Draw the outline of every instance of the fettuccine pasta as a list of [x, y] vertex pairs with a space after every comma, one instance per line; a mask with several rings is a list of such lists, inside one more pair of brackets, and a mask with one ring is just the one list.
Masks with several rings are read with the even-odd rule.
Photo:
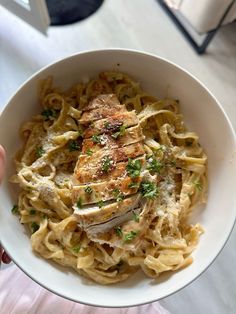
[[[207, 157], [199, 143], [199, 139], [196, 133], [186, 130], [177, 100], [169, 99], [158, 99], [143, 91], [138, 83], [125, 74], [117, 72], [103, 72], [87, 83], [80, 82], [66, 91], [54, 87], [52, 76], [39, 82], [39, 101], [42, 108], [41, 113], [33, 117], [31, 121], [24, 123], [20, 131], [24, 144], [15, 157], [16, 173], [12, 178], [13, 182], [19, 184], [21, 190], [17, 204], [12, 211], [19, 214], [20, 223], [24, 224], [29, 232], [33, 250], [44, 258], [52, 260], [59, 264], [73, 268], [76, 272], [101, 284], [111, 284], [125, 280], [140, 268], [148, 277], [155, 278], [165, 272], [176, 271], [192, 263], [191, 253], [197, 245], [203, 229], [199, 224], [192, 225], [187, 222], [194, 205], [205, 202], [207, 189], [206, 174]], [[80, 122], [84, 109], [96, 96], [113, 93], [129, 112], [135, 111], [144, 136], [143, 144], [146, 168], [153, 180], [151, 184], [145, 187], [145, 182], [136, 189], [138, 194], [142, 185], [141, 196], [146, 200], [141, 202], [142, 211], [138, 213], [134, 212], [128, 223], [115, 227], [116, 237], [120, 238], [119, 245], [109, 243], [105, 236], [92, 236], [81, 226], [78, 215], [76, 215], [72, 196], [74, 170], [78, 159], [82, 154], [84, 127]], [[137, 245], [132, 245], [138, 232], [132, 230], [125, 234], [125, 229], [127, 224], [141, 229]], [[88, 156], [92, 154], [92, 150], [86, 150]], [[124, 135], [120, 133], [112, 137]]]

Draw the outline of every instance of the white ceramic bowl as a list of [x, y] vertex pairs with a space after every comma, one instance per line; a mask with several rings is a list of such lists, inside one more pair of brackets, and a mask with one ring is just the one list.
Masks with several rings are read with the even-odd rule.
[[[188, 73], [174, 64], [155, 56], [139, 52], [116, 49], [95, 51], [77, 54], [55, 63], [43, 69], [30, 78], [17, 92], [12, 98], [0, 118], [0, 142], [5, 148], [7, 152], [7, 173], [0, 191], [0, 238], [3, 245], [17, 265], [34, 280], [46, 288], [63, 297], [79, 302], [97, 306], [116, 307], [138, 305], [163, 298], [173, 293], [187, 285], [202, 273], [212, 262], [225, 244], [234, 224], [236, 213], [235, 183], [236, 173], [235, 135], [229, 121], [219, 103], [201, 83]], [[144, 89], [159, 97], [169, 96], [180, 100], [181, 107], [187, 126], [198, 133], [202, 144], [208, 156], [209, 168], [209, 195], [207, 205], [203, 208], [197, 209], [192, 218], [194, 222], [199, 222], [205, 227], [205, 234], [201, 237], [199, 245], [193, 254], [194, 263], [188, 267], [168, 277], [163, 275], [156, 283], [138, 272], [128, 281], [110, 286], [103, 286], [93, 283], [89, 283], [72, 271], [60, 267], [37, 256], [32, 253], [29, 239], [16, 217], [11, 214], [12, 205], [16, 202], [17, 192], [8, 182], [9, 177], [14, 171], [12, 157], [20, 144], [18, 133], [19, 128], [23, 121], [30, 119], [32, 115], [39, 111], [36, 86], [39, 79], [53, 74], [56, 84], [67, 87], [82, 79], [94, 76], [103, 70], [117, 70], [126, 72], [139, 81]]]

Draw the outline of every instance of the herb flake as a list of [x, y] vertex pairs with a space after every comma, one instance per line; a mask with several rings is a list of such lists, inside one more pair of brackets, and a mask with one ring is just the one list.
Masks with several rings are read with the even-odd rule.
[[139, 188], [140, 184], [137, 182], [133, 182], [129, 183], [128, 187], [132, 189], [137, 188]]
[[94, 191], [93, 190], [90, 186], [86, 186], [84, 189], [85, 192], [89, 194], [90, 194]]
[[135, 222], [139, 222], [139, 215], [134, 212], [133, 213], [133, 219]]
[[144, 197], [149, 199], [153, 199], [158, 195], [158, 191], [157, 187], [153, 182], [147, 181], [142, 181], [140, 187], [140, 191], [143, 196]]
[[86, 153], [88, 156], [92, 156], [93, 152], [91, 149], [88, 149], [86, 152]]
[[39, 229], [39, 225], [35, 222], [32, 222], [31, 227], [32, 233], [34, 233]]
[[201, 185], [200, 181], [196, 181], [195, 183], [194, 181], [195, 188], [199, 191], [201, 192], [203, 188], [202, 183]]
[[101, 200], [97, 203], [99, 208], [103, 207], [104, 206], [104, 202]]
[[81, 249], [81, 245], [77, 245], [73, 247], [72, 250], [75, 254], [78, 254], [79, 253]]
[[70, 152], [79, 150], [80, 148], [80, 144], [77, 142], [79, 141], [73, 140], [69, 142], [68, 147], [68, 148]]
[[116, 199], [117, 202], [121, 202], [124, 198], [125, 197], [123, 193], [117, 188], [115, 190], [114, 188], [113, 194]]
[[117, 236], [122, 237], [123, 235], [122, 229], [119, 225], [118, 227], [115, 227], [115, 232]]
[[111, 135], [112, 138], [116, 139], [124, 135], [125, 133], [126, 127], [123, 125], [119, 127], [119, 131], [116, 132]]
[[51, 119], [55, 118], [56, 112], [54, 109], [48, 108], [50, 109], [46, 109], [41, 112], [41, 114], [43, 117], [45, 121], [51, 120]]
[[148, 164], [147, 168], [150, 172], [157, 173], [158, 173], [158, 175], [163, 167], [162, 163], [156, 159], [151, 156], [148, 160]]
[[29, 211], [30, 215], [35, 215], [36, 214], [36, 210], [34, 209], [32, 209]]
[[40, 146], [36, 148], [36, 156], [39, 158], [41, 158], [45, 152], [45, 151], [42, 146]]
[[131, 231], [124, 236], [124, 241], [126, 242], [131, 241], [138, 235], [138, 231]]
[[111, 169], [113, 161], [109, 156], [105, 156], [102, 160], [102, 171], [107, 172]]
[[82, 207], [82, 198], [80, 197], [77, 202], [77, 207], [80, 208]]
[[14, 205], [11, 210], [12, 214], [18, 214], [19, 213], [19, 209], [18, 205]]
[[140, 160], [139, 159], [135, 160], [133, 160], [129, 158], [128, 163], [126, 167], [126, 170], [128, 174], [131, 178], [135, 178], [140, 176], [142, 165]]
[[93, 135], [92, 137], [92, 141], [95, 143], [101, 144], [102, 142], [102, 135]]
[[104, 127], [105, 129], [109, 129], [110, 125], [110, 123], [108, 121], [104, 123]]

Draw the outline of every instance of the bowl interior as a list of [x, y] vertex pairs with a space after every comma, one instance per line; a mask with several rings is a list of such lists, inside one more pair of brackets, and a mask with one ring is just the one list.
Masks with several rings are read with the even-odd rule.
[[[58, 62], [42, 70], [25, 83], [10, 101], [0, 118], [0, 142], [5, 148], [7, 152], [7, 169], [6, 176], [0, 191], [0, 237], [1, 241], [15, 262], [33, 279], [50, 290], [64, 297], [83, 303], [101, 306], [124, 306], [135, 305], [153, 301], [164, 297], [183, 287], [194, 279], [209, 266], [221, 249], [226, 241], [233, 226], [236, 213], [234, 181], [236, 170], [235, 136], [228, 120], [214, 98], [197, 80], [176, 66], [162, 59], [142, 53], [123, 50], [105, 50], [79, 54]], [[30, 119], [32, 115], [40, 110], [37, 101], [37, 80], [50, 75], [54, 76], [55, 84], [65, 88], [81, 80], [90, 78], [105, 70], [116, 70], [126, 72], [139, 81], [143, 89], [160, 98], [168, 96], [180, 100], [181, 110], [184, 115], [184, 119], [189, 129], [198, 133], [200, 137], [200, 141], [208, 156], [209, 193], [207, 205], [197, 209], [192, 217], [192, 221], [201, 223], [205, 230], [197, 249], [193, 252], [194, 263], [188, 267], [176, 273], [163, 276], [158, 280], [154, 281], [139, 273], [135, 274], [131, 279], [125, 282], [110, 286], [101, 286], [90, 282], [71, 271], [60, 267], [41, 258], [32, 253], [29, 238], [15, 216], [11, 215], [11, 209], [17, 198], [16, 188], [8, 183], [9, 176], [14, 173], [12, 157], [21, 144], [19, 140], [18, 131], [22, 122]]]

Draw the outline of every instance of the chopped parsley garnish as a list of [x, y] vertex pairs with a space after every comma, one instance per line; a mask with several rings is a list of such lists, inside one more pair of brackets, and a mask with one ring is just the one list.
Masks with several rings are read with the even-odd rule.
[[139, 188], [139, 186], [140, 184], [136, 182], [132, 182], [127, 186], [130, 188]]
[[119, 202], [123, 200], [125, 196], [124, 195], [117, 187], [115, 190], [114, 188], [113, 194], [116, 199], [117, 202]]
[[104, 128], [108, 129], [110, 127], [110, 123], [109, 122], [105, 122], [104, 124]]
[[75, 140], [71, 141], [70, 141], [68, 145], [69, 150], [70, 152], [79, 150], [80, 148], [80, 144]]
[[169, 162], [170, 166], [175, 167], [176, 166], [176, 162], [177, 161], [173, 160]]
[[158, 173], [158, 175], [163, 167], [162, 163], [156, 159], [152, 157], [151, 156], [148, 160], [148, 164], [147, 169], [154, 173]]
[[36, 155], [38, 158], [42, 157], [45, 152], [45, 151], [42, 146], [38, 147], [36, 149]]
[[166, 150], [166, 146], [164, 145], [160, 145], [160, 147], [156, 149], [154, 149], [155, 154], [156, 153], [162, 151], [160, 152], [165, 152]]
[[102, 161], [102, 171], [107, 172], [111, 169], [113, 161], [109, 156], [105, 156]]
[[132, 240], [138, 235], [138, 231], [131, 231], [124, 236], [124, 241], [127, 242]]
[[133, 219], [135, 222], [139, 222], [139, 215], [134, 212], [133, 213]]
[[117, 196], [116, 200], [117, 202], [121, 202], [124, 198], [125, 197], [123, 193], [121, 193]]
[[50, 109], [45, 109], [45, 110], [41, 112], [41, 115], [44, 117], [45, 121], [51, 120], [50, 119], [55, 117], [56, 113], [57, 112], [53, 109], [48, 108]]
[[93, 152], [91, 149], [88, 149], [86, 152], [86, 153], [88, 156], [92, 156]]
[[112, 138], [116, 139], [119, 138], [119, 137], [124, 135], [125, 133], [126, 127], [123, 125], [119, 127], [119, 131], [116, 132], [111, 135], [112, 137]]
[[12, 214], [18, 214], [19, 213], [19, 209], [18, 205], [14, 205], [11, 210]]
[[201, 183], [199, 181], [195, 181], [197, 182], [194, 182], [194, 184], [197, 190], [202, 191], [203, 188]]
[[102, 140], [102, 135], [93, 135], [92, 137], [92, 141], [95, 143], [101, 144]]
[[120, 237], [124, 236], [123, 235], [123, 234], [122, 230], [120, 226], [119, 226], [115, 228], [116, 235]]
[[34, 233], [39, 229], [39, 225], [35, 222], [34, 221], [31, 225], [32, 233]]
[[130, 177], [132, 178], [139, 177], [141, 172], [142, 165], [140, 160], [133, 160], [129, 158], [128, 163], [126, 167], [127, 172]]
[[84, 189], [85, 192], [89, 194], [91, 194], [93, 191], [91, 187], [90, 186], [86, 186]]
[[78, 254], [80, 252], [81, 246], [82, 245], [77, 245], [73, 247], [72, 250], [74, 253]]
[[97, 203], [99, 208], [103, 207], [104, 206], [104, 202], [101, 200]]
[[77, 202], [77, 207], [80, 208], [82, 207], [82, 198], [80, 197]]
[[141, 183], [140, 189], [142, 196], [143, 194], [143, 197], [151, 199], [155, 198], [158, 194], [158, 190], [156, 185], [152, 182], [148, 181], [144, 181], [142, 182]]
[[121, 191], [117, 188], [116, 187], [113, 191], [113, 195], [116, 197], [120, 192]]
[[36, 210], [35, 209], [31, 209], [29, 213], [31, 214], [29, 215], [35, 215], [36, 214]]

